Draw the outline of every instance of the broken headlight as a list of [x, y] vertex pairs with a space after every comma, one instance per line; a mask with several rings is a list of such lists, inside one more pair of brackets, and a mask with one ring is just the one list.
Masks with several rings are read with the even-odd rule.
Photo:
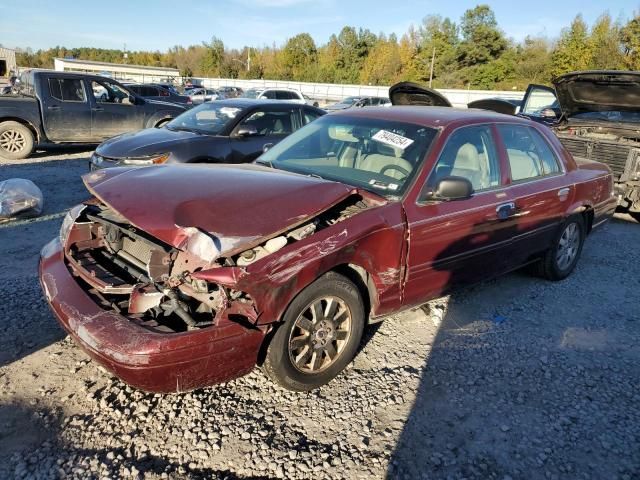
[[66, 244], [69, 234], [73, 225], [76, 220], [80, 215], [84, 209], [86, 205], [81, 204], [74, 207], [68, 211], [62, 223], [59, 234], [60, 241], [63, 246]]

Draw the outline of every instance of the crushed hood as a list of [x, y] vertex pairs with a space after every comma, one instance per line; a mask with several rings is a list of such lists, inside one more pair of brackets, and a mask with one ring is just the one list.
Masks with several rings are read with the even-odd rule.
[[389, 97], [392, 105], [408, 105], [431, 106], [450, 107], [452, 106], [448, 99], [438, 92], [425, 86], [411, 82], [401, 82], [394, 85], [389, 88]]
[[575, 72], [560, 76], [554, 80], [554, 84], [561, 109], [564, 115], [568, 117], [581, 113], [605, 111], [640, 111], [640, 72], [624, 71], [585, 71], [583, 72]]
[[353, 188], [339, 183], [253, 165], [173, 165], [138, 168], [111, 168], [83, 175], [83, 180], [88, 189], [98, 198], [138, 228], [176, 248], [182, 248], [195, 232], [206, 233], [217, 251], [200, 257], [209, 259], [239, 253], [306, 221], [341, 201], [353, 192]]

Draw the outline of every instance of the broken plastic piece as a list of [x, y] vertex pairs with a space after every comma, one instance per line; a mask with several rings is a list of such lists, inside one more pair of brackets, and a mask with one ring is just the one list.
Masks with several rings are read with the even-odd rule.
[[41, 214], [43, 207], [43, 198], [41, 190], [31, 181], [26, 179], [15, 178], [0, 182], [0, 221], [15, 218], [33, 217]]
[[501, 324], [507, 321], [508, 320], [507, 317], [498, 314], [494, 314], [493, 319], [493, 321], [497, 324]]

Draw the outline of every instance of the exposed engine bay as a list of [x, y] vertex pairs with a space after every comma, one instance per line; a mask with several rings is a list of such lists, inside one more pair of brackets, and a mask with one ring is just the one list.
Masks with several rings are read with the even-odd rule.
[[611, 126], [574, 124], [570, 123], [555, 128], [558, 137], [561, 142], [574, 157], [597, 161], [607, 164], [613, 172], [615, 188], [619, 205], [631, 211], [640, 212], [640, 129]]
[[[94, 203], [85, 205], [73, 224], [64, 248], [67, 266], [90, 296], [105, 309], [111, 309], [154, 332], [173, 333], [218, 325], [222, 322], [237, 322], [247, 326], [253, 326], [259, 317], [256, 307], [249, 293], [234, 290], [192, 276], [192, 272], [221, 267], [246, 267], [280, 250], [290, 244], [301, 241], [370, 207], [360, 195], [353, 194], [317, 216], [238, 254], [218, 257], [213, 261], [204, 260], [190, 251], [172, 247], [141, 231], [116, 212], [104, 204]], [[202, 237], [205, 232], [196, 232]]]

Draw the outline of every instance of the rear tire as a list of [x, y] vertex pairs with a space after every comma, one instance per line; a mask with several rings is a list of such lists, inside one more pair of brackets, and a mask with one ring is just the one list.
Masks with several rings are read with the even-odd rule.
[[365, 322], [364, 306], [357, 287], [345, 277], [334, 272], [329, 272], [304, 289], [291, 303], [284, 314], [283, 322], [276, 331], [267, 348], [263, 369], [268, 377], [285, 388], [296, 391], [307, 391], [328, 383], [344, 369], [354, 357], [361, 340]]
[[24, 159], [30, 156], [34, 148], [35, 140], [32, 132], [28, 127], [18, 122], [12, 121], [0, 122], [0, 157], [12, 160], [19, 160]]
[[579, 259], [585, 239], [586, 231], [583, 217], [579, 215], [573, 215], [566, 220], [562, 226], [551, 247], [537, 265], [537, 273], [544, 278], [554, 281], [562, 280], [570, 275], [574, 269]]

